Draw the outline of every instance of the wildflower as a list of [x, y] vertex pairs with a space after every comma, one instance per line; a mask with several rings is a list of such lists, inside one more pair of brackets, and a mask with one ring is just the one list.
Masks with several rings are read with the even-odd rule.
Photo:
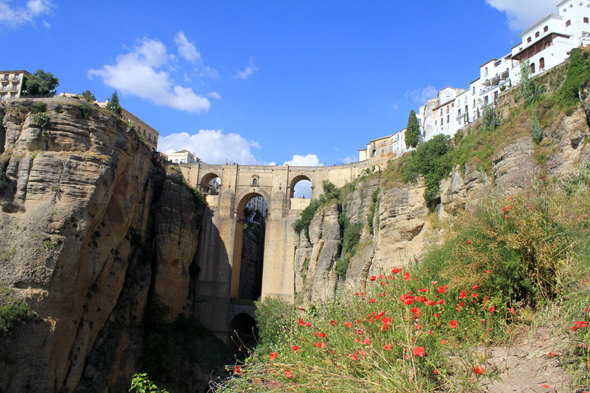
[[326, 334], [322, 332], [317, 335], [321, 338], [327, 337], [326, 336]]
[[431, 281], [431, 284], [436, 285], [437, 283], [437, 281]]
[[235, 367], [234, 371], [236, 372], [234, 373], [241, 374], [242, 372], [242, 368], [240, 366], [236, 366], [238, 367]]
[[278, 357], [278, 353], [276, 352], [274, 353], [270, 353], [269, 355], [269, 359], [272, 360]]
[[390, 343], [389, 345], [386, 345], [382, 348], [386, 351], [390, 351], [392, 347], [392, 346]]
[[424, 357], [425, 355], [425, 349], [422, 347], [414, 347], [413, 351], [414, 355], [420, 357]]
[[422, 326], [423, 325], [419, 324], [414, 325], [417, 327], [415, 328], [419, 330], [422, 329]]
[[441, 343], [444, 344], [448, 342], [443, 339], [441, 339]]
[[482, 318], [481, 322], [485, 324], [486, 323], [486, 319], [484, 319]]
[[578, 327], [577, 326], [574, 326], [570, 327], [570, 329], [572, 332], [576, 332], [578, 329]]
[[334, 326], [337, 322], [334, 320], [333, 320], [329, 322], [330, 326]]
[[404, 274], [404, 279], [405, 281], [409, 281], [411, 277], [411, 274], [407, 272], [405, 273]]
[[585, 321], [575, 321], [574, 324], [580, 328], [584, 328], [587, 327], [587, 322]]
[[435, 304], [435, 302], [431, 300], [427, 300], [426, 302], [425, 300], [425, 304], [430, 306], [434, 306]]
[[374, 303], [377, 301], [374, 299], [370, 299], [369, 303]]
[[433, 372], [436, 376], [438, 373], [439, 372], [435, 369], [434, 368]]
[[442, 305], [444, 302], [444, 300], [440, 299], [442, 300], [439, 300], [435, 303], [438, 305]]
[[366, 345], [370, 345], [370, 338], [366, 337], [363, 341], [363, 344]]
[[475, 374], [480, 375], [484, 373], [485, 373], [485, 371], [483, 367], [477, 366], [476, 366], [473, 371]]
[[468, 239], [467, 244], [471, 244], [472, 243], [470, 239], [469, 241]]
[[347, 328], [351, 328], [352, 327], [352, 323], [350, 322], [345, 322], [344, 324]]
[[493, 306], [492, 306], [487, 309], [491, 312], [494, 312], [495, 311], [495, 307]]
[[380, 280], [384, 278], [384, 276], [383, 275], [379, 275], [378, 278]]
[[426, 301], [426, 298], [422, 296], [417, 296], [416, 298], [416, 302], [417, 301], [422, 303]]
[[428, 290], [424, 288], [420, 288], [418, 292], [422, 292], [426, 293]]
[[375, 281], [376, 280], [376, 276], [372, 276], [371, 279], [371, 281]]
[[402, 270], [403, 269], [395, 268], [391, 270], [393, 271], [392, 272], [394, 275], [401, 272]]
[[407, 294], [402, 294], [400, 297], [401, 302], [407, 305], [411, 305], [415, 300], [416, 299], [412, 296]]
[[290, 378], [292, 377], [292, 374], [290, 370], [288, 368], [285, 372], [285, 377]]
[[514, 308], [510, 308], [508, 309], [511, 314], [515, 314], [515, 309]]
[[359, 353], [363, 356], [367, 355], [366, 354], [366, 353], [364, 350]]
[[472, 290], [477, 290], [479, 287], [479, 285], [476, 285], [472, 287]]
[[299, 318], [298, 326], [299, 324], [299, 326], [303, 326], [305, 324], [303, 320], [304, 319]]
[[440, 294], [447, 292], [445, 291], [447, 290], [443, 287], [438, 287], [437, 289]]
[[311, 322], [307, 322], [305, 325], [306, 327], [310, 327], [311, 326]]
[[440, 317], [440, 314], [439, 313], [435, 313], [435, 317], [438, 318]]
[[540, 385], [544, 388], [549, 388], [550, 386], [546, 384], [545, 384]]
[[321, 342], [317, 342], [313, 345], [321, 349], [325, 347], [325, 344]]
[[459, 298], [460, 299], [462, 299], [466, 298], [466, 294], [467, 292], [468, 291], [464, 290], [462, 291], [461, 292]]
[[456, 320], [452, 320], [448, 323], [450, 324], [450, 328], [456, 328], [457, 326], [457, 322]]
[[421, 316], [421, 312], [419, 308], [412, 308], [411, 310], [413, 313], [415, 318], [419, 318]]
[[486, 273], [491, 274], [492, 273], [491, 270], [492, 269], [488, 269], [486, 272]]
[[478, 297], [478, 294], [477, 293], [473, 293], [470, 295], [474, 298]]
[[300, 348], [300, 346], [294, 345], [292, 345], [292, 348], [295, 353], [298, 353]]
[[358, 356], [354, 355], [351, 355], [352, 360], [358, 360]]
[[433, 334], [433, 330], [428, 330], [427, 334], [430, 335], [432, 335]]

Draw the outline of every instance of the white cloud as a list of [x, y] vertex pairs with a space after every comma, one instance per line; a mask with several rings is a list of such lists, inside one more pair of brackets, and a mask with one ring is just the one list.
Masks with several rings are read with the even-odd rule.
[[0, 24], [6, 25], [12, 28], [14, 28], [22, 25], [28, 23], [34, 24], [34, 18], [44, 15], [52, 15], [52, 10], [55, 6], [50, 0], [28, 0], [25, 6], [20, 6], [12, 7], [9, 0], [0, 0]]
[[216, 92], [214, 91], [207, 94], [210, 97], [218, 99], [221, 99], [221, 96]]
[[119, 55], [114, 65], [105, 65], [102, 69], [96, 70], [92, 69], [88, 71], [89, 78], [95, 75], [102, 78], [105, 84], [119, 90], [123, 93], [131, 94], [148, 100], [158, 105], [164, 105], [181, 110], [199, 113], [210, 109], [210, 103], [207, 98], [195, 94], [191, 88], [175, 85], [167, 72], [159, 70], [163, 67], [168, 65], [172, 58], [167, 52], [165, 45], [161, 41], [145, 39], [138, 41], [138, 44], [130, 53]]
[[551, 13], [557, 13], [556, 4], [559, 2], [556, 0], [486, 0], [487, 4], [501, 12], [506, 13], [510, 29], [514, 31], [524, 30], [537, 21]]
[[247, 140], [238, 134], [223, 134], [221, 130], [201, 130], [196, 134], [190, 135], [186, 132], [173, 134], [159, 139], [158, 144], [161, 151], [172, 151], [188, 150], [194, 153], [205, 162], [211, 164], [224, 164], [227, 162], [235, 162], [239, 164], [256, 164], [258, 160], [251, 154], [251, 148], [261, 148], [257, 142]]
[[251, 58], [248, 67], [243, 71], [238, 71], [238, 73], [234, 76], [237, 78], [245, 79], [260, 69], [254, 66], [254, 63], [253, 58]]
[[423, 103], [430, 99], [434, 98], [439, 93], [433, 86], [429, 85], [427, 87], [423, 88], [414, 89], [414, 90], [410, 92], [406, 92], [406, 97], [411, 99], [416, 102]]
[[345, 158], [341, 161], [345, 164], [352, 163], [352, 162], [356, 162], [357, 160], [356, 158], [352, 156], [349, 156]]
[[399, 106], [397, 105], [399, 104], [392, 104], [392, 108], [395, 110], [397, 110]]
[[43, 19], [43, 23], [46, 28], [50, 28], [51, 26], [51, 24], [44, 20]]
[[292, 159], [285, 162], [285, 165], [294, 166], [323, 166], [319, 161], [317, 155], [313, 154], [309, 154], [305, 156], [298, 155], [294, 155]]
[[175, 43], [177, 44], [179, 53], [181, 57], [194, 63], [201, 63], [202, 61], [200, 53], [197, 50], [193, 42], [190, 42], [186, 37], [183, 31], [180, 31], [174, 38]]

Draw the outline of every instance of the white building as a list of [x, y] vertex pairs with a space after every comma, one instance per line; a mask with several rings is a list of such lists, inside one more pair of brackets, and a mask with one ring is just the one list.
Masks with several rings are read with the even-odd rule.
[[437, 97], [427, 101], [425, 105], [421, 107], [419, 112], [424, 116], [423, 136], [426, 141], [438, 134], [454, 135], [459, 128], [459, 123], [456, 114], [455, 105], [456, 97], [467, 91], [464, 89], [446, 87], [438, 92]]
[[176, 152], [167, 154], [168, 158], [168, 160], [172, 162], [173, 163], [196, 163], [200, 161], [198, 157], [196, 157], [196, 155], [186, 150]]
[[250, 200], [246, 205], [246, 207], [250, 209], [252, 211], [259, 211], [263, 216], [265, 219], [268, 215], [268, 206], [266, 201], [264, 197], [258, 196], [260, 197], [255, 197]]
[[412, 149], [412, 148], [408, 149], [406, 146], [405, 139], [405, 133], [407, 129], [402, 129], [404, 130], [399, 131], [391, 136], [392, 151], [394, 156], [396, 155], [400, 155]]

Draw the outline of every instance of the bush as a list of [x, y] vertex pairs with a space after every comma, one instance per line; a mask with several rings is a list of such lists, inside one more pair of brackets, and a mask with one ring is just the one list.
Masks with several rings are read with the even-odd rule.
[[255, 316], [258, 323], [259, 333], [262, 345], [268, 347], [272, 345], [283, 337], [288, 331], [288, 327], [296, 314], [293, 306], [288, 302], [279, 298], [267, 297], [262, 301], [256, 302]]
[[369, 229], [372, 236], [374, 232], [373, 224], [374, 226], [374, 216], [377, 208], [378, 196], [380, 192], [379, 188], [373, 192], [372, 197], [372, 204], [370, 208], [370, 213], [367, 218], [367, 223], [368, 221]]
[[8, 332], [11, 330], [28, 317], [28, 311], [29, 309], [27, 304], [23, 302], [19, 303], [6, 305], [0, 308], [0, 332]]
[[163, 389], [159, 389], [155, 383], [150, 380], [147, 373], [139, 373], [133, 375], [132, 380], [131, 386], [128, 392], [145, 393], [168, 393], [168, 391]]
[[31, 105], [30, 108], [30, 113], [34, 114], [38, 114], [46, 111], [46, 106], [43, 102], [39, 101], [38, 101]]
[[79, 106], [80, 112], [83, 119], [87, 119], [94, 114], [95, 110], [94, 109], [91, 105], [84, 103]]
[[44, 112], [40, 113], [38, 113], [33, 115], [33, 122], [38, 125], [42, 128], [44, 128], [49, 124], [50, 118], [49, 114]]
[[7, 187], [9, 185], [10, 181], [9, 177], [7, 176], [5, 172], [0, 172], [0, 193], [4, 192], [4, 191]]
[[310, 204], [301, 212], [300, 218], [293, 223], [293, 228], [295, 232], [299, 234], [303, 231], [305, 235], [309, 241], [309, 228], [310, 224], [316, 213], [319, 207], [320, 203], [316, 200], [312, 200]]
[[580, 91], [590, 83], [590, 52], [587, 50], [579, 48], [575, 48], [570, 51], [570, 61], [566, 79], [562, 87], [556, 93], [556, 97], [561, 106], [572, 108], [577, 106], [580, 99], [579, 95]]

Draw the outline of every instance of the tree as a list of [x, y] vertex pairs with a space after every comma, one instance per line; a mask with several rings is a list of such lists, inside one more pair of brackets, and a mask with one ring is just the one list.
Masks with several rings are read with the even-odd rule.
[[118, 95], [117, 90], [115, 90], [106, 106], [107, 110], [108, 110], [120, 116], [122, 111], [122, 109], [119, 103]]
[[96, 100], [95, 95], [90, 92], [90, 90], [86, 90], [81, 94], [82, 98], [88, 101], [89, 102], [93, 102]]
[[415, 111], [411, 110], [408, 121], [407, 128], [405, 134], [405, 139], [406, 147], [408, 148], [417, 146], [419, 139], [419, 128], [417, 119]]
[[38, 69], [35, 74], [31, 75], [26, 78], [25, 87], [29, 95], [47, 95], [52, 94], [54, 96], [56, 87], [59, 85], [59, 79], [52, 74], [51, 73], [47, 73], [41, 69]]

